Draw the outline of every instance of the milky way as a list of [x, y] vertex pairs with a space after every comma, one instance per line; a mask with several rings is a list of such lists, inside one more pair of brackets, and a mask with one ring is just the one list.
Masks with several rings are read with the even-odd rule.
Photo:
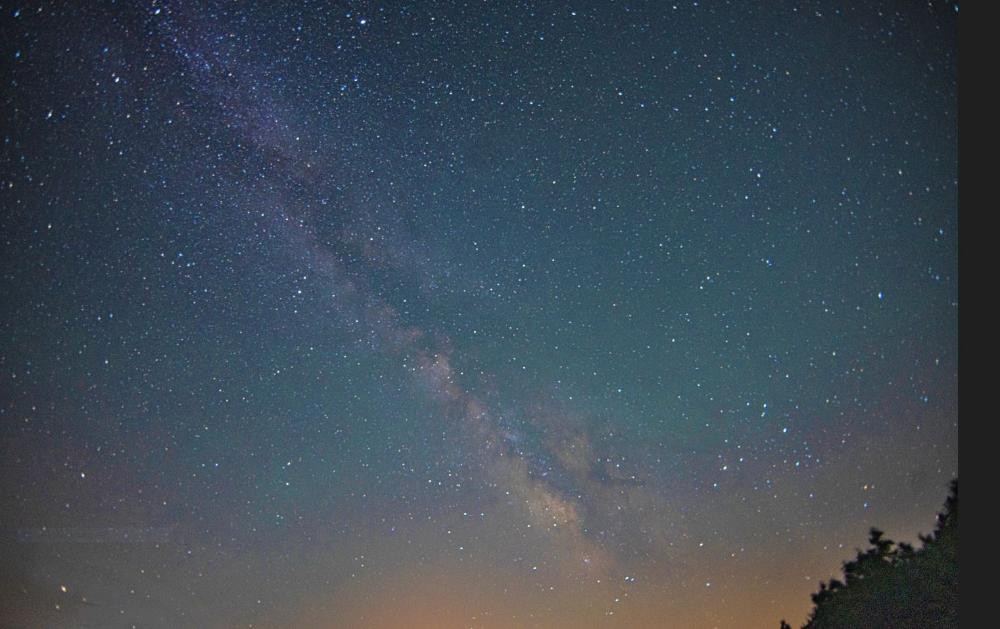
[[803, 4], [757, 8], [737, 3], [157, 3], [4, 6], [3, 188], [4, 344], [1, 350], [4, 552], [14, 569], [1, 581], [0, 611], [11, 626], [304, 627], [768, 627], [805, 618], [810, 594], [877, 526], [904, 540], [930, 530], [957, 465], [957, 6]]

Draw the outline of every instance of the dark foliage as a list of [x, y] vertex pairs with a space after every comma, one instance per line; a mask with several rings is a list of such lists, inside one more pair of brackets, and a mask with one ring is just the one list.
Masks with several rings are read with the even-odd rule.
[[[897, 544], [883, 537], [883, 531], [873, 528], [869, 534], [870, 549], [858, 552], [857, 559], [844, 563], [844, 582], [834, 579], [828, 583], [821, 583], [819, 591], [811, 596], [815, 606], [804, 629], [836, 629], [878, 627], [936, 629], [958, 627], [958, 518], [957, 479], [951, 482], [950, 492], [933, 534], [919, 537], [923, 545], [919, 550], [906, 543]], [[792, 629], [782, 619], [780, 629]]]

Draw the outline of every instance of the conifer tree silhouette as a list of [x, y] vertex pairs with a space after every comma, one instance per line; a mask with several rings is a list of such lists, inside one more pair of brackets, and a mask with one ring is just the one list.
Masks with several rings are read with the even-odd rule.
[[[956, 479], [951, 482], [949, 495], [932, 534], [919, 536], [923, 545], [919, 550], [906, 543], [898, 544], [884, 537], [883, 531], [872, 527], [869, 537], [870, 548], [858, 552], [857, 558], [843, 564], [844, 582], [832, 578], [829, 583], [820, 583], [819, 591], [811, 596], [815, 607], [802, 629], [854, 629], [868, 627], [911, 629], [949, 629], [958, 626], [958, 502], [958, 483]], [[792, 629], [783, 619], [779, 629]]]

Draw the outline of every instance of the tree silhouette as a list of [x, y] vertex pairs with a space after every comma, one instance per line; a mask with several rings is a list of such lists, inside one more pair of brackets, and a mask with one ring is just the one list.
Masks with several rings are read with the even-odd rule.
[[[943, 512], [939, 514], [934, 532], [930, 535], [919, 537], [923, 545], [919, 550], [906, 543], [896, 544], [875, 527], [871, 529], [869, 537], [870, 549], [859, 551], [855, 560], [843, 563], [844, 582], [832, 578], [829, 584], [820, 582], [819, 591], [811, 596], [815, 605], [803, 629], [835, 629], [873, 627], [914, 628], [934, 629], [958, 627], [958, 570], [957, 557], [958, 531], [957, 478], [951, 484]], [[792, 628], [782, 619], [780, 629]]]

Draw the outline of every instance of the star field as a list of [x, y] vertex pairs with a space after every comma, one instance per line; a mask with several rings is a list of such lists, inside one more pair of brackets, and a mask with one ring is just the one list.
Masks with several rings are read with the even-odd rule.
[[957, 14], [956, 4], [652, 2], [148, 2], [0, 4], [0, 42], [4, 71], [0, 160], [0, 328], [0, 502], [3, 522], [0, 614], [11, 627], [776, 627], [780, 618], [803, 622], [818, 582], [834, 575], [875, 526], [904, 541], [930, 531], [957, 465]]

